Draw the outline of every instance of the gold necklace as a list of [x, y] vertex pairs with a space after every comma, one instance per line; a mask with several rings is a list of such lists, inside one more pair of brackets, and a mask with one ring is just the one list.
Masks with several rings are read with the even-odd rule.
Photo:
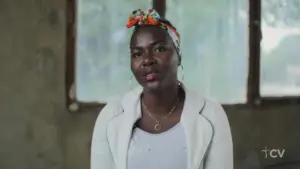
[[161, 130], [161, 121], [166, 119], [172, 114], [176, 107], [178, 103], [179, 99], [178, 97], [177, 100], [170, 112], [164, 117], [159, 121], [160, 120], [157, 120], [147, 108], [145, 104], [142, 102], [142, 104], [145, 109], [149, 115], [156, 123], [154, 127], [155, 130], [157, 131]]

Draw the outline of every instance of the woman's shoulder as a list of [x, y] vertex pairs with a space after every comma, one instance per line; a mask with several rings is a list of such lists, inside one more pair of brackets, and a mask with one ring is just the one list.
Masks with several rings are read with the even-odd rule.
[[114, 114], [119, 114], [123, 112], [123, 107], [124, 103], [126, 105], [130, 103], [128, 102], [134, 101], [139, 98], [140, 95], [142, 90], [140, 89], [142, 88], [136, 88], [136, 89], [129, 91], [121, 95], [114, 97], [113, 97], [107, 101], [107, 103], [104, 107], [100, 112], [101, 113], [105, 112], [103, 113], [112, 112]]
[[185, 87], [185, 92], [188, 92], [188, 94], [191, 99], [192, 100], [196, 100], [202, 102], [206, 103], [205, 104], [205, 106], [207, 106], [211, 108], [220, 108], [221, 106], [221, 105], [217, 100], [210, 97], [208, 97], [199, 92], [199, 91], [192, 88]]
[[116, 98], [109, 100], [103, 108], [101, 109], [97, 118], [97, 120], [99, 119], [107, 121], [109, 121], [113, 118], [117, 116], [121, 113], [122, 113], [122, 108], [121, 99], [119, 98]]
[[221, 118], [227, 118], [227, 116], [220, 102], [215, 99], [208, 97], [204, 95], [203, 95], [197, 91], [189, 89], [189, 91], [191, 94], [194, 100], [198, 100], [204, 103], [203, 105], [203, 109], [201, 114], [207, 118], [212, 120], [216, 118], [218, 119]]
[[230, 132], [230, 127], [228, 117], [221, 104], [215, 99], [205, 96], [202, 95], [197, 92], [193, 92], [194, 97], [199, 99], [203, 101], [203, 106], [200, 116], [204, 117], [210, 124], [214, 131], [215, 132]]
[[226, 127], [228, 122], [228, 117], [222, 106], [217, 100], [206, 97], [205, 100], [205, 106], [203, 112], [203, 116], [213, 124], [211, 125], [222, 124], [223, 124], [223, 127]]
[[117, 98], [110, 99], [106, 104], [103, 109], [106, 109], [104, 108], [111, 110], [116, 110], [121, 108], [121, 99], [122, 101], [121, 97], [115, 97]]

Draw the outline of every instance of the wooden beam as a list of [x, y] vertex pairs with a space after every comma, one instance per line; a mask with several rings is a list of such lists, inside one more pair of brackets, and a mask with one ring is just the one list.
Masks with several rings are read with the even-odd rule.
[[69, 90], [70, 92], [72, 86], [75, 82], [75, 64], [76, 38], [76, 0], [67, 0], [66, 21], [66, 51], [65, 70], [65, 94], [67, 107], [73, 102], [69, 96]]
[[165, 16], [166, 12], [166, 0], [153, 0], [153, 7], [159, 14], [162, 18], [163, 18], [167, 17]]
[[249, 0], [249, 65], [247, 93], [247, 99], [248, 103], [256, 105], [259, 105], [260, 97], [260, 52], [261, 30], [261, 0]]

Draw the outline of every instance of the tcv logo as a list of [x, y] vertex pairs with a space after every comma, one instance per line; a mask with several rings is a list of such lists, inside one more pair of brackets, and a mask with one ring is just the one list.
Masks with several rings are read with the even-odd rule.
[[261, 151], [265, 154], [265, 158], [267, 159], [268, 158], [274, 158], [272, 159], [279, 158], [283, 158], [284, 155], [286, 151], [286, 149], [269, 149], [268, 150], [267, 145], [264, 150]]

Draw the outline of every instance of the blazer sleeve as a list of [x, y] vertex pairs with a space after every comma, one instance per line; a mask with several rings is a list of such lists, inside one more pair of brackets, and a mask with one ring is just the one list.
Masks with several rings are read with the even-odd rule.
[[204, 162], [204, 169], [233, 169], [233, 145], [231, 132], [229, 122], [227, 116], [225, 112], [220, 104], [215, 102], [211, 102], [211, 110], [213, 111], [208, 112], [209, 114], [209, 119], [207, 119], [211, 122], [213, 129], [214, 134], [212, 140], [211, 144]]
[[112, 169], [114, 168], [114, 164], [112, 155], [109, 147], [107, 135], [107, 126], [110, 120], [115, 117], [117, 110], [118, 105], [117, 105], [115, 101], [114, 103], [109, 103], [102, 109], [97, 118], [94, 128], [91, 145], [91, 161], [90, 165], [91, 169]]

